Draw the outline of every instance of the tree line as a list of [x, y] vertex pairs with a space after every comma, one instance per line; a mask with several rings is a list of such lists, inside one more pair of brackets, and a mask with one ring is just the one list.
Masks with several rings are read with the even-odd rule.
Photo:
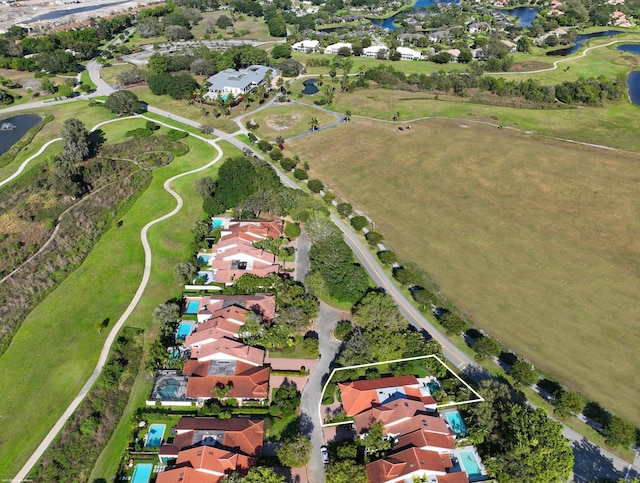
[[620, 100], [626, 91], [626, 79], [624, 75], [609, 79], [601, 75], [597, 78], [579, 79], [575, 81], [567, 81], [554, 86], [542, 85], [537, 79], [528, 79], [520, 81], [510, 81], [500, 77], [485, 76], [471, 72], [441, 72], [430, 74], [413, 74], [407, 75], [389, 66], [381, 65], [366, 71], [363, 79], [373, 81], [386, 88], [395, 89], [407, 89], [437, 92], [453, 92], [456, 96], [465, 97], [470, 89], [489, 92], [501, 97], [519, 97], [536, 104], [553, 104], [559, 102], [568, 105], [580, 104], [578, 105], [600, 106], [603, 102]]

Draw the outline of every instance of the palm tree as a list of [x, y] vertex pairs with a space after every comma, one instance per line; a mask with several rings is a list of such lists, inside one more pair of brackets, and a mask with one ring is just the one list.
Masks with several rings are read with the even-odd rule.
[[398, 121], [400, 117], [400, 113], [398, 112], [396, 112], [393, 116], [392, 118], [393, 122], [397, 122]]
[[319, 126], [319, 122], [317, 118], [313, 116], [309, 122], [310, 129], [313, 131], [317, 130]]
[[351, 110], [346, 110], [345, 113], [345, 117], [346, 121], [350, 121], [352, 114]]

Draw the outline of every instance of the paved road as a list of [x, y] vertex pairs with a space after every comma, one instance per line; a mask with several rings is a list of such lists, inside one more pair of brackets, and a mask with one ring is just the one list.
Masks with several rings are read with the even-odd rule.
[[344, 318], [343, 313], [321, 302], [320, 307], [320, 315], [317, 319], [314, 327], [319, 337], [320, 360], [311, 374], [302, 394], [301, 401], [301, 427], [303, 434], [309, 437], [312, 443], [312, 449], [311, 458], [307, 468], [310, 483], [324, 483], [324, 465], [321, 458], [320, 447], [325, 444], [318, 408], [321, 401], [322, 387], [333, 368], [332, 363], [341, 344], [333, 338], [331, 333], [338, 321]]
[[163, 188], [176, 199], [176, 207], [170, 212], [146, 224], [141, 231], [141, 242], [143, 246], [145, 257], [145, 263], [141, 281], [135, 294], [127, 308], [111, 330], [104, 344], [97, 364], [92, 375], [29, 459], [13, 480], [17, 483], [25, 480], [29, 473], [43, 455], [65, 424], [87, 395], [98, 378], [107, 360], [111, 347], [122, 327], [137, 305], [147, 286], [150, 276], [152, 261], [152, 254], [147, 235], [150, 228], [156, 224], [170, 218], [179, 212], [183, 205], [183, 200], [171, 187], [171, 183], [180, 178], [208, 169], [220, 160], [223, 155], [222, 149], [213, 141], [196, 136], [215, 147], [218, 153], [215, 159], [199, 168], [179, 174], [165, 181]]
[[309, 270], [309, 260], [308, 256], [311, 244], [311, 243], [306, 231], [303, 230], [297, 240], [297, 247], [295, 267], [295, 274], [294, 279], [299, 282], [303, 282]]

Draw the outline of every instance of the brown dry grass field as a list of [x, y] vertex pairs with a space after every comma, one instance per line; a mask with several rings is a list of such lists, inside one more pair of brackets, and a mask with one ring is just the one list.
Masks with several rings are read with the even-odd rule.
[[251, 116], [244, 117], [245, 122], [253, 119], [260, 125], [254, 132], [259, 138], [274, 141], [279, 135], [285, 139], [310, 130], [310, 121], [314, 116], [321, 126], [336, 121], [335, 117], [320, 110], [309, 107], [309, 108], [293, 104], [285, 104], [260, 111]]
[[637, 400], [640, 330], [638, 326], [637, 305], [640, 282], [640, 203], [637, 193], [640, 176], [640, 156], [577, 146], [462, 121], [432, 120], [412, 123], [413, 130], [400, 132], [395, 125], [355, 119], [350, 123], [288, 144], [289, 154], [297, 153], [311, 165], [311, 177], [316, 177], [375, 220], [375, 229], [384, 233], [389, 246], [398, 252], [401, 259], [415, 261], [439, 282], [442, 292], [481, 327], [541, 369], [639, 426], [640, 412]]

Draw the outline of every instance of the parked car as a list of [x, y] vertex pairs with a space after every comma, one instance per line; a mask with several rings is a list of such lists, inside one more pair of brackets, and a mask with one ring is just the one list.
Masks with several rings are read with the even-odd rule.
[[328, 450], [326, 446], [322, 446], [321, 449], [321, 454], [324, 465], [329, 463], [329, 455]]

